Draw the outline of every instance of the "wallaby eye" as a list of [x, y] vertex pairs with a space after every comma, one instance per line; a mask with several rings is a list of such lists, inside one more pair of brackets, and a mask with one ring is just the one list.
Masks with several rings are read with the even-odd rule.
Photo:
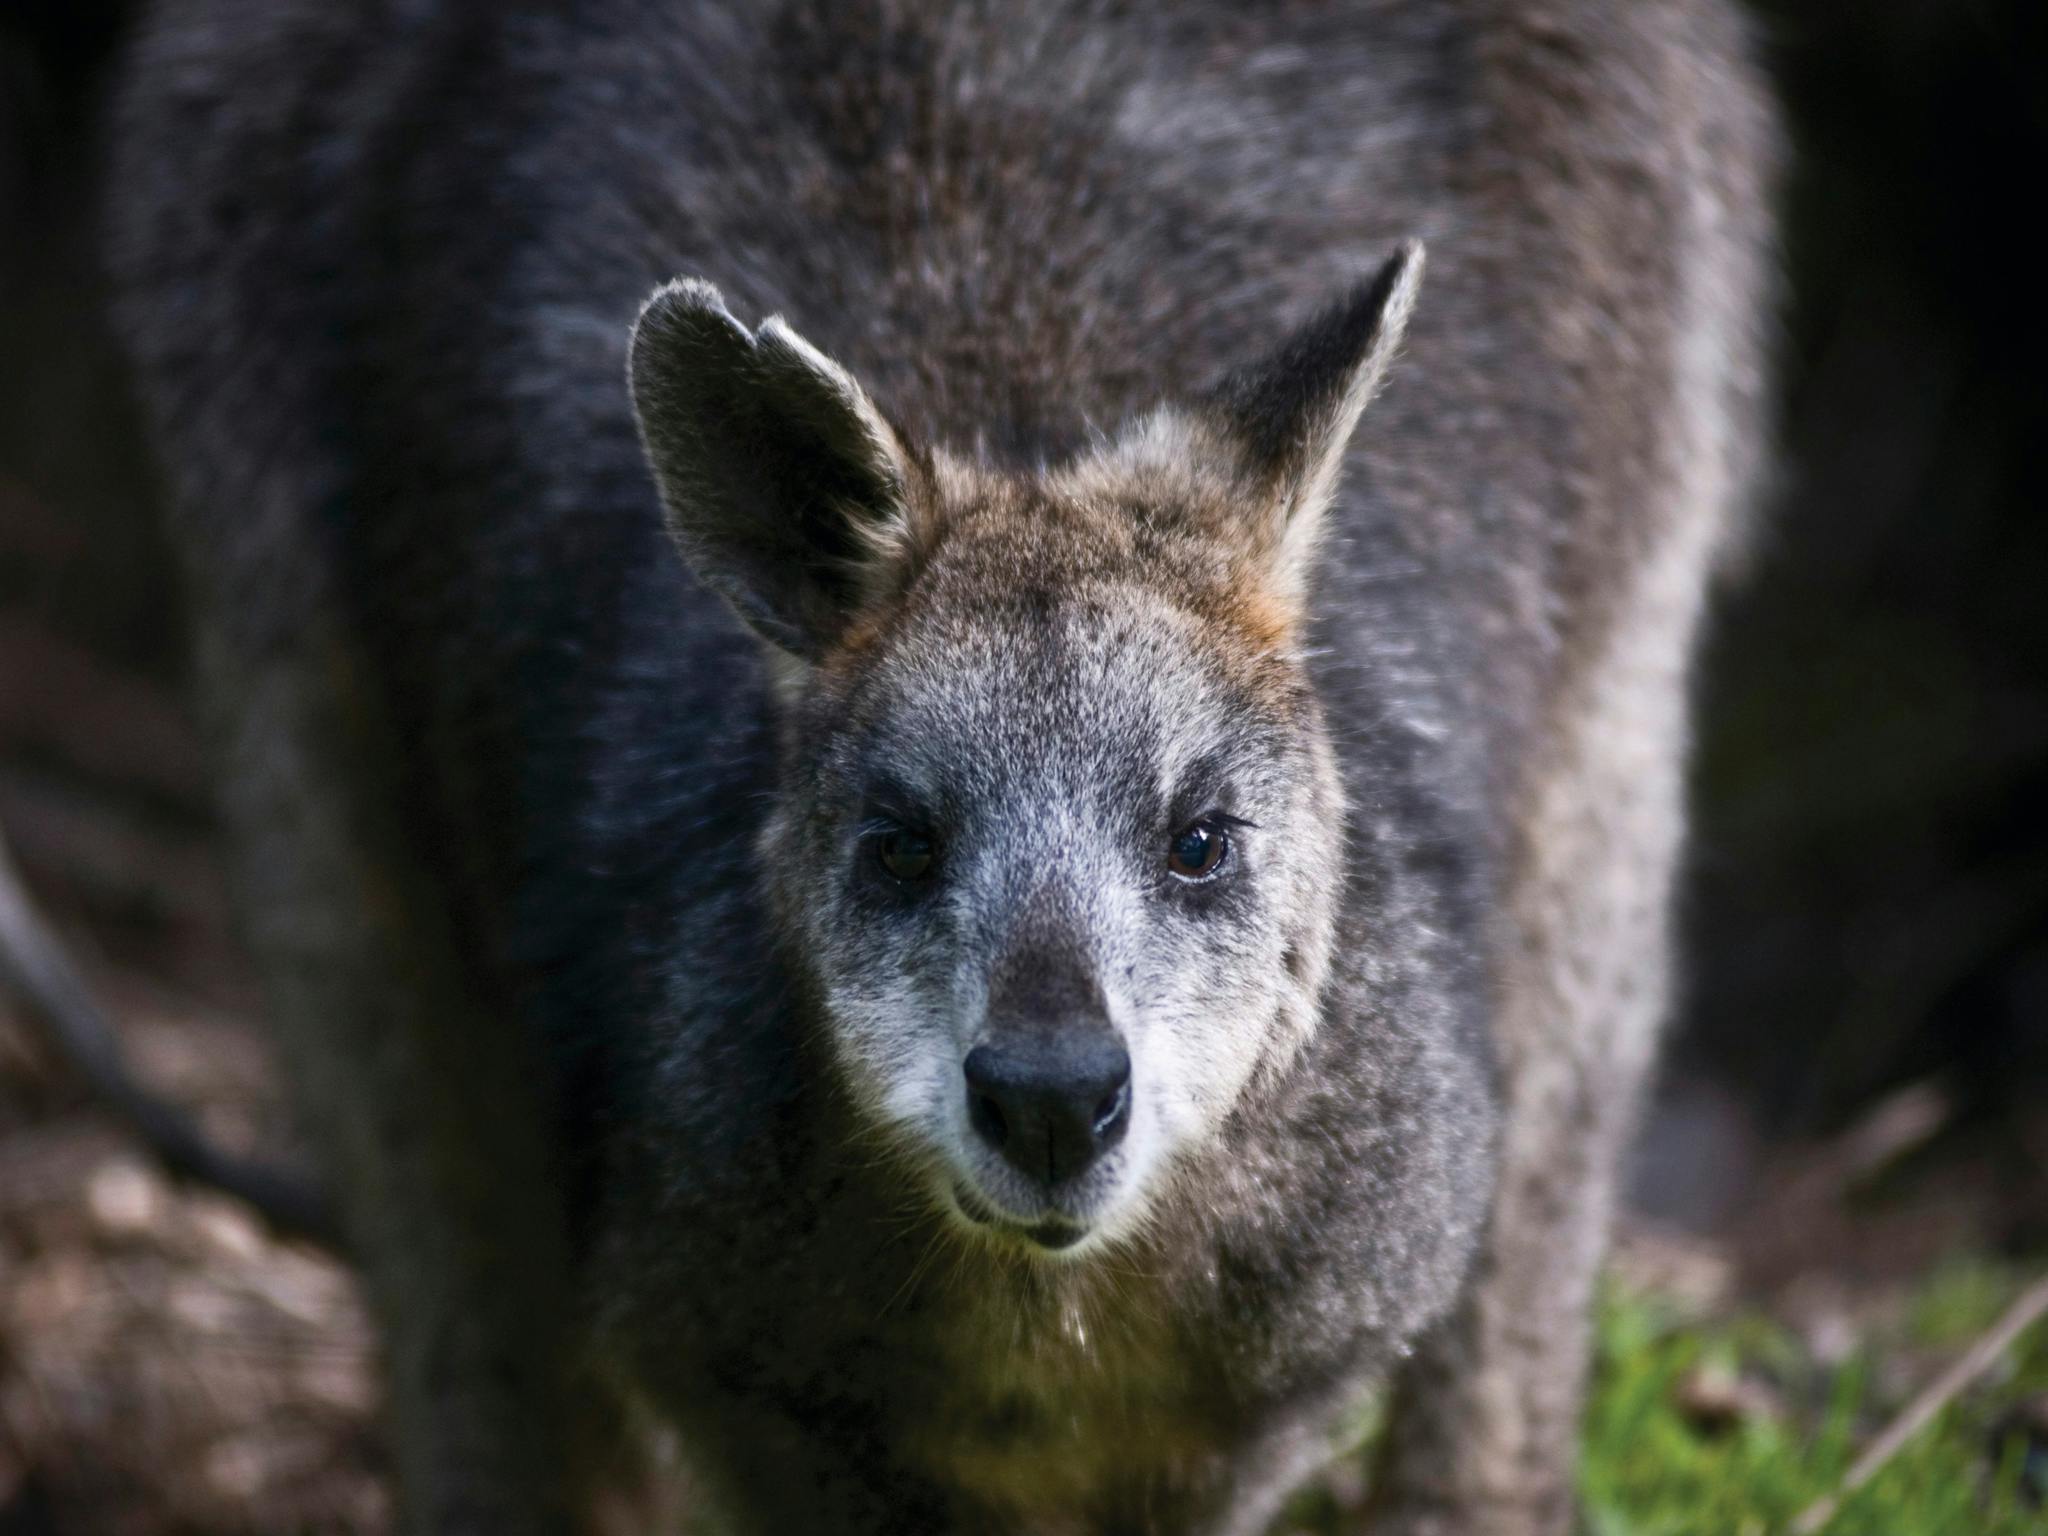
[[937, 848], [933, 840], [925, 835], [900, 826], [883, 832], [874, 839], [875, 856], [884, 871], [895, 879], [906, 884], [919, 883], [929, 878], [936, 866]]
[[1212, 820], [1205, 819], [1192, 824], [1174, 836], [1168, 848], [1168, 870], [1183, 880], [1202, 880], [1214, 873], [1224, 859], [1229, 846], [1227, 832]]

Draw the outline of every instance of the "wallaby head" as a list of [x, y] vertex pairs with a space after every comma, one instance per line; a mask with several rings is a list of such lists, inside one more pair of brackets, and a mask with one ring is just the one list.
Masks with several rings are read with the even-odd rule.
[[1393, 357], [1420, 281], [1420, 248], [1406, 247], [1352, 294], [1213, 391], [1159, 408], [1076, 460], [1031, 473], [1001, 470], [910, 439], [849, 373], [775, 318], [750, 331], [701, 280], [664, 286], [644, 307], [631, 346], [631, 388], [646, 449], [683, 556], [774, 649], [786, 726], [783, 773], [762, 849], [775, 908], [859, 1112], [907, 1158], [919, 1188], [964, 1227], [1032, 1252], [1073, 1255], [1135, 1231], [1264, 1074], [1283, 1068], [1315, 1027], [1347, 858], [1340, 780], [1301, 652], [1318, 535], [1353, 428]]

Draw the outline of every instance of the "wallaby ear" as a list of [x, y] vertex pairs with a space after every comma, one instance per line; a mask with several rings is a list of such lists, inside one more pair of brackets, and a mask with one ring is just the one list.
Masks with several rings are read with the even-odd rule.
[[915, 507], [923, 500], [919, 470], [899, 435], [852, 376], [775, 317], [751, 332], [728, 311], [716, 287], [687, 278], [658, 289], [639, 313], [630, 344], [630, 386], [640, 434], [667, 512], [669, 528], [689, 563], [760, 635], [792, 655], [815, 660], [910, 559]]
[[1263, 360], [1229, 375], [1201, 401], [1201, 411], [1217, 429], [1262, 503], [1259, 544], [1285, 586], [1302, 582], [1321, 519], [1335, 494], [1344, 454], [1362, 413], [1388, 372], [1416, 301], [1425, 259], [1420, 242], [1404, 243], [1373, 277], [1293, 332]]

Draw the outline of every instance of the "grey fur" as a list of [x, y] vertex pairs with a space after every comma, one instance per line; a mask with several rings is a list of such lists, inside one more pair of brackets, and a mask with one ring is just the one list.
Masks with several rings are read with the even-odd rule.
[[[107, 212], [122, 318], [175, 502], [249, 927], [386, 1329], [410, 1521], [420, 1531], [546, 1532], [625, 1513], [670, 1429], [736, 1529], [819, 1533], [1257, 1531], [1346, 1409], [1404, 1359], [1377, 1530], [1562, 1531], [1589, 1290], [1663, 996], [1692, 633], [1754, 460], [1770, 123], [1721, 0], [1450, 0], [1317, 6], [562, 4], [165, 0], [129, 58]], [[1128, 1140], [1074, 1189], [1041, 1193], [974, 1150], [953, 1070], [978, 1037], [1088, 996], [1130, 1045], [1137, 1103]], [[863, 882], [876, 819], [916, 817], [941, 833], [941, 883], [915, 902]], [[1236, 814], [1227, 879], [1183, 889], [1160, 866], [1182, 817]], [[1046, 1206], [1091, 1236], [1061, 1256], [975, 1219]]]

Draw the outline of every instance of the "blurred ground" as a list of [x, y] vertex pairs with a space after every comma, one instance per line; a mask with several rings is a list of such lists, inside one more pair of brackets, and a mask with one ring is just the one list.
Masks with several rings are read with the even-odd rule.
[[[383, 1531], [387, 1507], [370, 1420], [376, 1397], [367, 1330], [347, 1273], [326, 1257], [270, 1241], [243, 1210], [221, 1198], [173, 1190], [108, 1123], [45, 1067], [10, 1020], [0, 1026], [0, 1530], [14, 1536]], [[244, 1019], [225, 1015], [156, 982], [102, 969], [105, 993], [133, 1024], [129, 1034], [148, 1073], [225, 1126], [266, 1117], [271, 1099]]]

